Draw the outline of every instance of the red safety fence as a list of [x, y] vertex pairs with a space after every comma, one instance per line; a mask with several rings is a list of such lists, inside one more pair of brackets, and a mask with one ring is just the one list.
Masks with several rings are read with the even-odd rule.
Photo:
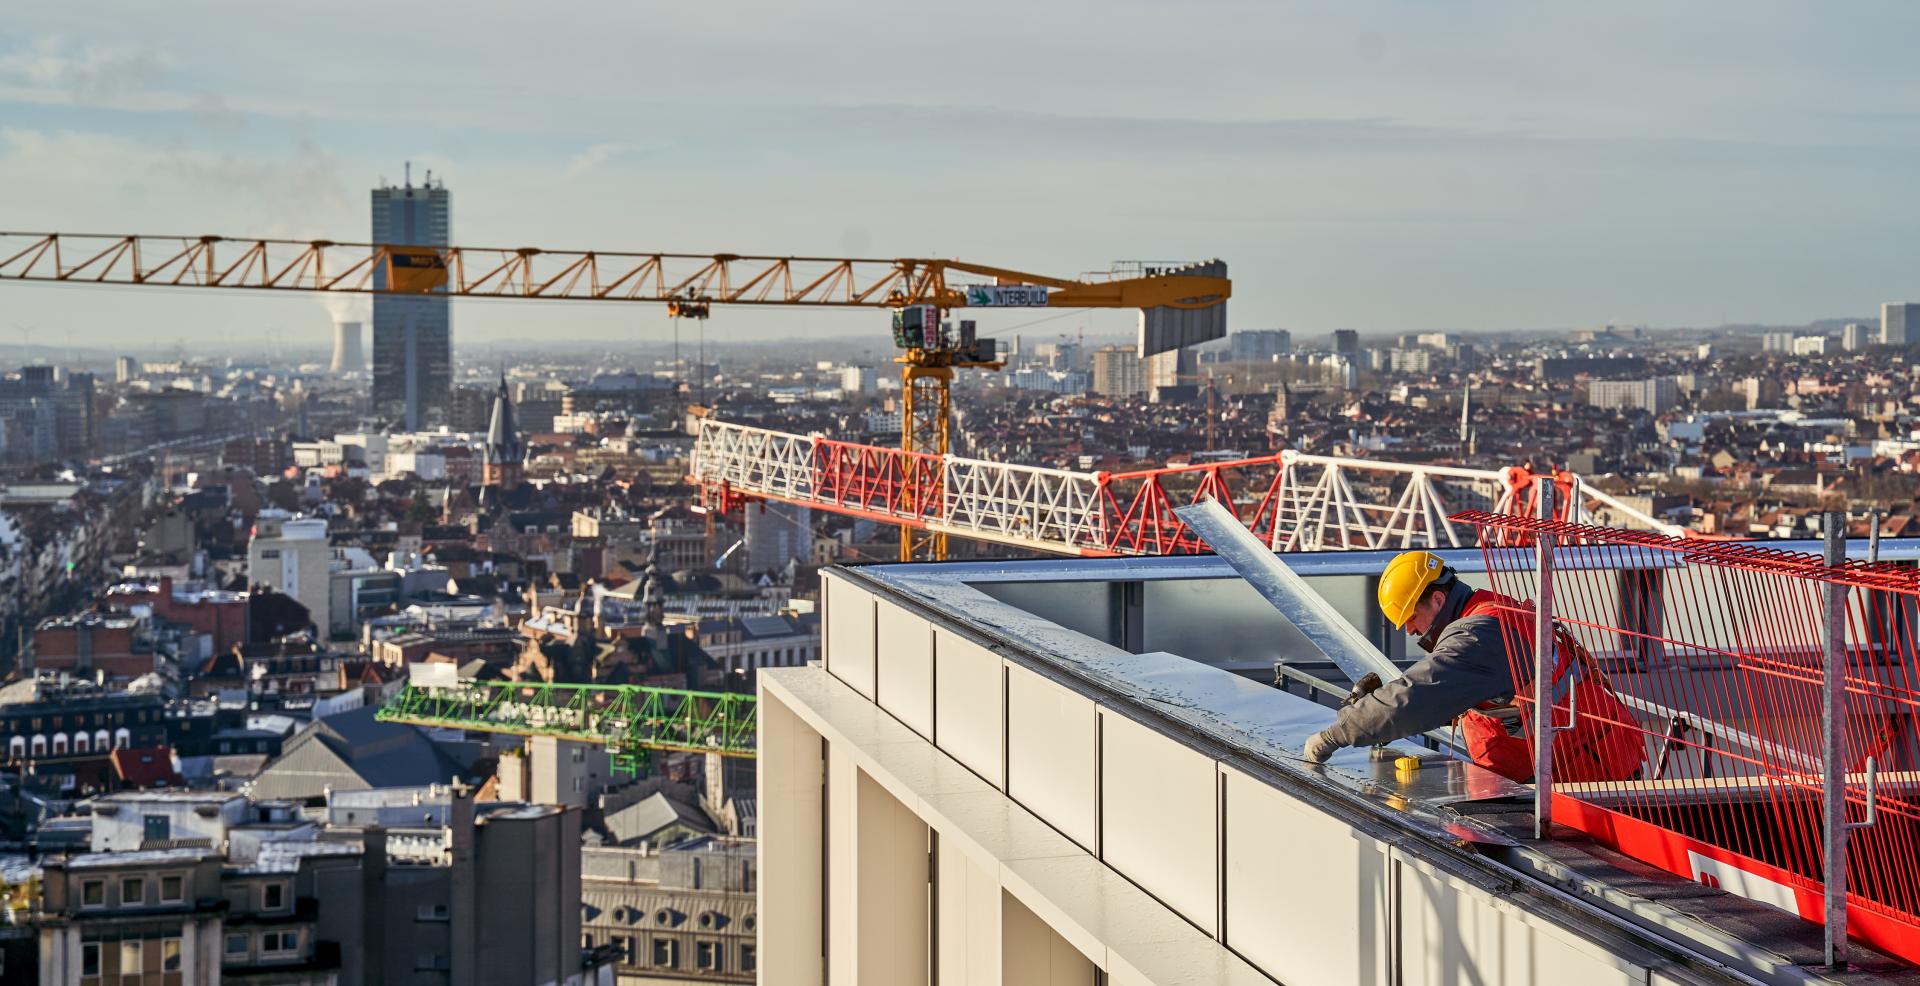
[[[1842, 699], [1836, 708], [1845, 783], [1847, 922], [1852, 937], [1920, 963], [1920, 747], [1915, 728], [1920, 705], [1920, 570], [1900, 565], [1850, 562], [1830, 567], [1820, 557], [1744, 543], [1712, 542], [1475, 511], [1453, 517], [1478, 527], [1492, 590], [1510, 599], [1503, 625], [1528, 741], [1532, 742], [1533, 610], [1540, 582], [1536, 540], [1545, 536], [1553, 547], [1551, 610], [1563, 633], [1558, 661], [1568, 674], [1554, 682], [1554, 724], [1581, 728], [1555, 734], [1552, 818], [1620, 851], [1673, 872], [1821, 921], [1824, 916], [1824, 748], [1823, 681], [1829, 645], [1828, 591], [1844, 590], [1842, 635], [1834, 644], [1844, 671]], [[1629, 736], [1643, 755], [1638, 768], [1606, 780], [1571, 781], [1592, 742]], [[1624, 704], [1587, 703], [1567, 696], [1573, 679], [1605, 683]]]

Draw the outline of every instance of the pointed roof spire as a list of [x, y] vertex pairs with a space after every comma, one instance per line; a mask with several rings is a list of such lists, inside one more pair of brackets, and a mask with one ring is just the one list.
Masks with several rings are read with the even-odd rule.
[[483, 454], [483, 463], [495, 465], [519, 464], [524, 457], [524, 447], [522, 443], [512, 402], [505, 379], [502, 373], [493, 405], [491, 418]]

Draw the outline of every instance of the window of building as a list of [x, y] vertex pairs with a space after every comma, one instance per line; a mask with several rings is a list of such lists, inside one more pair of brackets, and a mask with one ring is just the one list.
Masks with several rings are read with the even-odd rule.
[[573, 778], [573, 790], [576, 794], [583, 790], [583, 779], [577, 776]]
[[176, 972], [181, 970], [182, 961], [181, 944], [181, 939], [177, 937], [168, 937], [161, 940], [162, 972]]
[[446, 904], [420, 904], [417, 910], [417, 921], [444, 921], [449, 919], [449, 912]]
[[722, 963], [722, 955], [720, 943], [708, 941], [696, 942], [696, 957], [697, 967], [702, 970], [713, 971], [720, 971]]
[[225, 951], [228, 956], [244, 956], [249, 951], [249, 936], [244, 933], [234, 933], [226, 935]]
[[97, 976], [101, 974], [101, 944], [97, 942], [86, 942], [81, 945], [82, 950], [81, 975], [86, 976]]
[[80, 732], [74, 735], [72, 742], [72, 746], [74, 754], [84, 754], [89, 752], [90, 741], [86, 733]]
[[167, 841], [171, 839], [170, 824], [170, 818], [165, 815], [143, 815], [143, 840], [152, 841]]
[[285, 907], [286, 888], [285, 884], [276, 882], [262, 885], [262, 909], [267, 910], [277, 910]]
[[577, 764], [585, 762], [585, 748], [576, 745], [571, 751], [572, 762]]
[[36, 734], [31, 739], [30, 745], [31, 755], [35, 757], [45, 756], [48, 743], [43, 735]]
[[625, 936], [621, 939], [623, 962], [630, 965], [638, 963], [640, 959], [634, 936]]
[[168, 875], [162, 877], [160, 881], [160, 900], [164, 903], [177, 903], [184, 900], [184, 878], [180, 875]]
[[122, 975], [136, 974], [143, 969], [143, 942], [139, 940], [125, 940], [120, 943], [120, 960], [119, 965]]
[[297, 931], [272, 931], [261, 934], [261, 950], [264, 955], [282, 955], [297, 952], [299, 947], [299, 935]]
[[677, 940], [666, 938], [654, 938], [652, 945], [652, 966], [663, 968], [677, 968], [679, 952]]
[[18, 760], [26, 755], [27, 749], [27, 741], [24, 736], [14, 735], [9, 740], [9, 753], [10, 759]]
[[755, 972], [757, 968], [757, 958], [755, 945], [750, 944], [741, 944], [739, 952], [739, 972]]
[[104, 880], [90, 880], [82, 882], [81, 901], [83, 907], [98, 907], [104, 905]]
[[121, 906], [126, 907], [143, 906], [145, 902], [144, 887], [144, 879], [137, 877], [122, 878], [121, 889]]

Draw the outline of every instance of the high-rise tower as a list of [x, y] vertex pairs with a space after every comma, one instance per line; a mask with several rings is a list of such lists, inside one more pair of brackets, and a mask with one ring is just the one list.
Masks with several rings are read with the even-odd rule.
[[[390, 415], [407, 430], [415, 430], [446, 419], [451, 383], [450, 308], [447, 297], [407, 297], [376, 294], [373, 298], [373, 375], [372, 400], [376, 413]], [[450, 195], [443, 182], [435, 183], [429, 171], [422, 186], [411, 185], [410, 163], [402, 186], [375, 187], [371, 194], [372, 241], [378, 244], [444, 246], [450, 243]], [[376, 287], [385, 287], [384, 274], [376, 271]]]

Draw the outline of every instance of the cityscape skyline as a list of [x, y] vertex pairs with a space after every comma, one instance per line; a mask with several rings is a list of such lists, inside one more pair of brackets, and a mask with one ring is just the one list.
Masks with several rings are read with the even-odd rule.
[[[922, 45], [913, 19], [863, 18], [852, 35], [776, 8], [747, 15], [763, 33], [720, 31], [696, 13], [602, 8], [581, 14], [600, 30], [522, 23], [485, 4], [418, 50], [365, 41], [339, 13], [290, 12], [286, 30], [341, 53], [323, 74], [297, 72], [263, 59], [266, 28], [231, 22], [183, 35], [136, 11], [95, 19], [82, 6], [26, 11], [0, 35], [0, 178], [13, 190], [12, 228], [356, 237], [361, 190], [415, 162], [462, 188], [464, 240], [561, 248], [948, 256], [1066, 275], [1131, 258], [1226, 258], [1237, 276], [1233, 324], [1473, 331], [1593, 324], [1797, 323], [1913, 296], [1905, 231], [1915, 219], [1902, 168], [1920, 73], [1896, 55], [1916, 15], [1898, 4], [1860, 8], [1844, 21], [1784, 5], [1641, 6], [1641, 18], [1498, 3], [1445, 14], [1397, 3], [1371, 11], [1190, 6], [1191, 32], [1146, 31], [1160, 7], [991, 12], [943, 27], [943, 46]], [[326, 337], [327, 317], [295, 300], [10, 291], [10, 318], [40, 331], [107, 337], [157, 319], [202, 344], [266, 323]], [[545, 316], [574, 336], [613, 339], [668, 332], [667, 316], [648, 306], [584, 306]], [[462, 305], [463, 337], [510, 339], [537, 316], [509, 305]], [[752, 339], [813, 330], [819, 320], [746, 312], [726, 315], [727, 331]], [[632, 29], [677, 39], [639, 70], [604, 47]], [[1012, 37], [989, 26], [1008, 22], [1084, 37], [1087, 55]], [[689, 97], [657, 82], [728, 64], [727, 80]], [[477, 53], [523, 56], [529, 69], [508, 86]], [[1086, 316], [1097, 331], [1124, 331], [1126, 316]]]

